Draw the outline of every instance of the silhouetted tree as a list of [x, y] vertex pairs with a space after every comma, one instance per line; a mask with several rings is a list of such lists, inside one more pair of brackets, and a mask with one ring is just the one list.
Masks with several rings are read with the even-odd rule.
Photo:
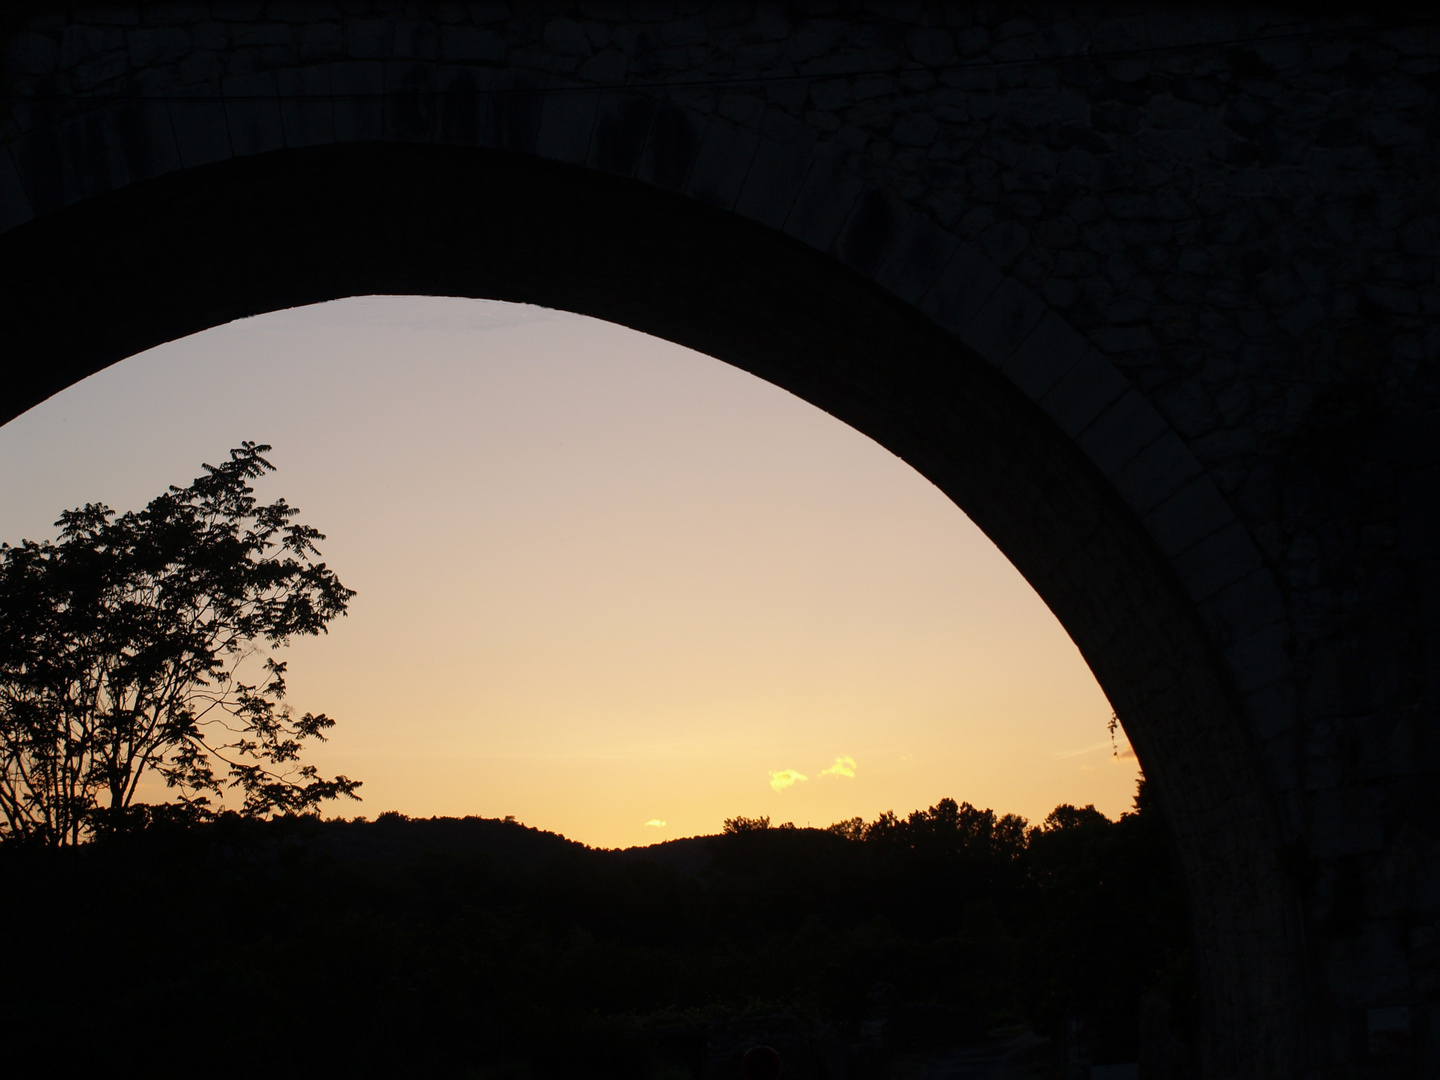
[[[191, 813], [203, 813], [210, 796], [238, 789], [247, 815], [304, 811], [339, 795], [354, 797], [359, 781], [322, 778], [299, 758], [305, 739], [319, 739], [334, 722], [322, 713], [295, 718], [284, 704], [286, 665], [268, 654], [295, 635], [321, 634], [354, 596], [316, 556], [321, 532], [292, 520], [298, 512], [282, 499], [259, 506], [249, 482], [274, 467], [260, 455], [271, 448], [248, 441], [186, 488], [172, 487], [141, 511], [120, 514], [95, 503], [61, 514], [59, 540], [0, 545], [0, 801], [4, 836], [51, 846], [75, 844], [92, 831], [127, 815], [144, 774], [157, 773]], [[246, 661], [255, 661], [256, 681], [241, 680]]]
[[771, 827], [769, 816], [759, 816], [752, 819], [738, 814], [735, 818], [724, 819], [723, 828], [724, 834], [728, 835], [746, 833], [766, 830]]
[[1043, 1025], [1054, 1025], [1062, 1014], [1084, 1019], [1092, 1041], [1122, 1059], [1136, 1055], [1136, 1023], [1141, 995], [1157, 991], [1185, 1024], [1192, 1005], [1185, 902], [1168, 835], [1142, 779], [1133, 811], [1112, 822], [1093, 806], [1058, 805], [1028, 836], [1027, 862], [1030, 885], [1026, 944], [1034, 951], [1031, 1013]]
[[926, 810], [915, 810], [904, 820], [888, 811], [864, 827], [864, 839], [885, 861], [928, 876], [948, 879], [962, 877], [970, 888], [992, 885], [1015, 868], [1026, 847], [1026, 820], [1010, 813], [999, 817], [990, 809], [982, 809], [946, 797]]
[[825, 831], [832, 833], [848, 840], [863, 841], [866, 827], [863, 817], [856, 816], [830, 825]]

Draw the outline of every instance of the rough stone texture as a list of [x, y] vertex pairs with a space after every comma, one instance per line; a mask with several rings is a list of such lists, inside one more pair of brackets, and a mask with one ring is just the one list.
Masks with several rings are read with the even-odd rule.
[[[1440, 852], [1433, 806], [1440, 762], [1440, 325], [1440, 37], [1423, 22], [1362, 7], [1306, 17], [1283, 11], [1066, 4], [604, 3], [199, 0], [44, 8], [4, 42], [9, 105], [0, 113], [0, 276], [7, 294], [0, 415], [8, 418], [91, 371], [166, 338], [243, 314], [360, 291], [447, 291], [567, 305], [682, 340], [765, 375], [871, 433], [941, 485], [997, 540], [1065, 622], [1116, 705], [1168, 812], [1190, 880], [1206, 1007], [1206, 1069], [1211, 1076], [1420, 1076], [1440, 1073]], [[1406, 1015], [1409, 1051], [1376, 1056], [1366, 1033]]]

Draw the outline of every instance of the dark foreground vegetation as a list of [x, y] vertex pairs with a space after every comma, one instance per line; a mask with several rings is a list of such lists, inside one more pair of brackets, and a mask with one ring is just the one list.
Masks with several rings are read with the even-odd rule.
[[595, 850], [513, 822], [477, 819], [322, 821], [312, 815], [263, 821], [230, 815], [199, 825], [130, 815], [124, 829], [71, 849], [0, 845], [0, 904], [7, 929], [8, 992], [0, 1023], [9, 1074], [245, 1077], [737, 1077], [744, 1044], [765, 1040], [788, 1051], [787, 1077], [886, 1077], [904, 1055], [1025, 1029], [1081, 1043], [1091, 1061], [1137, 1060], [1147, 1016], [1173, 1017], [1164, 1039], [1182, 1038], [1192, 1009], [1183, 906], [1162, 825], [1141, 791], [1137, 811], [1113, 823], [1091, 809], [1060, 807], [1038, 828], [946, 800], [927, 811], [813, 831], [736, 818], [723, 834], [619, 852]]

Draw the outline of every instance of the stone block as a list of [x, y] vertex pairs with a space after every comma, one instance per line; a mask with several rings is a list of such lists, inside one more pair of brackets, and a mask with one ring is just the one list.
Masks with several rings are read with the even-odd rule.
[[662, 40], [671, 45], [704, 45], [707, 41], [708, 34], [705, 17], [698, 16], [667, 18], [662, 25], [660, 32]]
[[939, 28], [917, 27], [906, 32], [905, 43], [909, 54], [919, 63], [928, 67], [944, 67], [955, 61], [956, 53], [953, 39], [949, 31]]
[[160, 27], [134, 30], [126, 34], [131, 64], [136, 69], [175, 62], [189, 53], [192, 48], [190, 33], [178, 27]]
[[860, 178], [845, 168], [839, 156], [832, 152], [814, 159], [783, 227], [785, 232], [819, 251], [828, 252], [863, 191], [864, 185]]
[[330, 79], [332, 89], [334, 137], [337, 142], [368, 141], [380, 139], [384, 133], [384, 101], [385, 79], [383, 64], [372, 61], [342, 61], [329, 65]]
[[1091, 425], [1132, 386], [1107, 358], [1090, 348], [1081, 358], [1039, 402], [1041, 407], [1067, 435], [1074, 437]]
[[772, 228], [780, 229], [785, 223], [804, 184], [810, 165], [810, 158], [794, 145], [763, 138], [757, 148], [744, 184], [735, 205], [735, 212]]
[[260, 18], [264, 10], [264, 0], [213, 0], [212, 7], [213, 18], [231, 21], [253, 21]]
[[1205, 599], [1197, 607], [1202, 619], [1221, 640], [1238, 640], [1287, 617], [1286, 607], [1271, 572], [1262, 565]]
[[858, 199], [837, 240], [836, 253], [843, 262], [867, 277], [873, 277], [883, 264], [912, 212], [904, 203], [877, 188], [870, 188]]
[[468, 67], [442, 66], [437, 72], [437, 141], [454, 145], [478, 146], [482, 143], [485, 114], [485, 98], [480, 80], [476, 72]]
[[962, 242], [957, 247], [935, 284], [920, 301], [919, 307], [940, 326], [959, 338], [964, 330], [989, 300], [1004, 279], [1002, 272], [974, 245]]
[[401, 19], [393, 23], [391, 57], [401, 60], [436, 60], [440, 54], [440, 28], [436, 23], [426, 19]]
[[1107, 353], [1120, 353], [1155, 347], [1155, 341], [1151, 330], [1148, 326], [1138, 325], [1136, 326], [1109, 326], [1097, 327], [1089, 332], [1094, 343]]
[[1054, 310], [1047, 310], [1031, 332], [1002, 366], [1000, 371], [1033, 400], [1040, 401], [1080, 359], [1088, 349], [1088, 341]]
[[343, 16], [339, 6], [329, 0], [270, 0], [266, 12], [270, 19], [289, 22], [306, 23], [338, 19]]
[[806, 76], [829, 76], [859, 74], [891, 70], [899, 66], [904, 56], [898, 49], [870, 48], [864, 49], [844, 50], [799, 64], [799, 71]]
[[52, 127], [37, 130], [14, 146], [12, 152], [32, 206], [42, 213], [124, 186], [130, 179], [114, 117], [109, 111], [91, 113], [72, 118]]
[[158, 176], [178, 169], [182, 165], [169, 112], [164, 100], [140, 98], [126, 102], [115, 109], [115, 123], [130, 179], [136, 181]]
[[1048, 308], [1045, 302], [1014, 278], [1006, 277], [988, 298], [960, 334], [962, 341], [993, 366], [1000, 367], [1035, 328]]
[[1381, 815], [1381, 793], [1375, 786], [1352, 786], [1317, 790], [1313, 795], [1310, 848], [1315, 857], [1326, 860], [1376, 852], [1382, 850], [1384, 833]]
[[1076, 437], [1076, 444], [1105, 476], [1110, 476], [1168, 429], [1166, 421], [1146, 397], [1132, 386], [1128, 388]]
[[792, 59], [797, 62], [807, 61], [827, 54], [837, 49], [841, 42], [843, 27], [837, 20], [826, 20], [809, 22], [795, 29], [790, 38], [790, 54]]
[[302, 26], [297, 30], [295, 44], [298, 57], [303, 62], [323, 61], [343, 56], [345, 51], [343, 27], [337, 24], [321, 23]]
[[551, 52], [563, 55], [588, 56], [594, 50], [580, 22], [564, 17], [550, 19], [545, 26], [543, 40], [545, 48]]
[[294, 37], [294, 30], [291, 25], [284, 23], [234, 23], [231, 29], [232, 42], [237, 47], [248, 47], [286, 45], [292, 44]]
[[289, 147], [324, 145], [335, 141], [335, 129], [331, 95], [331, 69], [327, 66], [308, 66], [277, 72], [277, 88], [280, 95], [280, 105], [285, 144]]
[[624, 84], [629, 62], [625, 54], [617, 48], [610, 47], [601, 50], [582, 64], [576, 74], [583, 81], [602, 87], [616, 87]]
[[1237, 641], [1225, 649], [1223, 654], [1237, 691], [1244, 695], [1290, 677], [1292, 666], [1285, 646], [1288, 638], [1288, 626], [1282, 623], [1273, 625]]
[[440, 46], [442, 58], [447, 62], [471, 62], [500, 63], [504, 61], [507, 51], [504, 39], [494, 31], [481, 27], [447, 25], [441, 28]]
[[124, 48], [125, 41], [123, 32], [117, 28], [86, 25], [68, 26], [63, 35], [59, 63], [61, 70], [68, 70], [80, 63], [111, 51]]
[[[183, 85], [199, 83], [216, 83], [224, 74], [225, 70], [224, 61], [218, 53], [207, 50], [197, 50], [182, 61], [174, 73], [179, 84]], [[162, 73], [150, 72], [145, 74], [146, 89], [153, 93], [157, 88], [154, 83], [159, 83], [167, 89], [169, 84], [168, 72], [164, 73], [165, 81], [161, 84], [161, 79], [156, 77]]]
[[25, 32], [17, 35], [9, 44], [7, 56], [10, 73], [18, 75], [44, 75], [54, 69], [60, 56], [60, 47], [49, 35], [31, 32]]
[[[1172, 559], [1235, 520], [1234, 513], [1209, 476], [1202, 475], [1162, 502], [1144, 518], [1146, 526], [1162, 552]], [[1192, 591], [1192, 597], [1198, 600], [1211, 594], [1212, 589], [1198, 596]]]
[[30, 200], [25, 191], [9, 149], [0, 146], [0, 233], [30, 221], [35, 215]]
[[[1171, 556], [1171, 563], [1190, 597], [1198, 603], [1209, 599], [1228, 587], [1234, 586], [1262, 567], [1262, 560], [1252, 538], [1241, 523], [1232, 516], [1227, 523], [1209, 533], [1179, 554]], [[1208, 477], [1203, 477], [1146, 518], [1146, 523], [1157, 542], [1163, 545], [1172, 541], [1160, 531], [1169, 525], [1175, 533], [1185, 535], [1207, 528], [1219, 512], [1210, 506], [1172, 515], [1180, 520], [1178, 524], [1165, 520], [1165, 510], [1178, 502], [1190, 503], [1210, 499], [1209, 495], [1196, 496], [1191, 493], [1208, 487], [1218, 497], [1218, 492]], [[1249, 632], [1262, 627], [1248, 627]]]
[[646, 183], [677, 192], [683, 190], [688, 180], [699, 150], [702, 135], [706, 124], [702, 114], [668, 104], [662, 104], [657, 108], [636, 172], [637, 178]]
[[1299, 761], [1293, 736], [1279, 736], [1260, 742], [1259, 754], [1270, 783], [1279, 793], [1298, 793], [1300, 789]]
[[501, 22], [509, 18], [511, 14], [509, 5], [501, 0], [473, 0], [468, 5], [470, 17], [476, 24], [494, 23]]
[[913, 213], [892, 246], [889, 255], [875, 276], [877, 283], [912, 305], [917, 305], [938, 280], [960, 242], [956, 237], [922, 213]]
[[272, 151], [285, 147], [285, 138], [275, 73], [267, 72], [241, 78], [226, 79], [222, 85], [232, 150], [236, 157]]
[[[1369, 918], [1362, 925], [1356, 959], [1360, 968], [1350, 986], [1366, 1006], [1384, 1005], [1405, 1000], [1413, 993], [1404, 947], [1405, 934], [1401, 920]], [[1403, 1021], [1396, 1015], [1393, 1008], [1366, 1009], [1367, 1043], [1370, 1030], [1393, 1032], [1402, 1024], [1408, 1041], [1410, 1033], [1409, 1011], [1402, 1007]]]
[[1266, 741], [1286, 735], [1294, 730], [1296, 719], [1295, 693], [1293, 683], [1288, 680], [1282, 680], [1252, 691], [1242, 698], [1242, 709], [1253, 731], [1260, 740]]
[[543, 92], [534, 87], [529, 78], [524, 73], [508, 72], [490, 87], [486, 102], [486, 115], [482, 138], [486, 146], [521, 153], [532, 153], [539, 133], [544, 97]]
[[201, 0], [163, 0], [157, 1], [144, 4], [142, 10], [144, 22], [151, 25], [163, 25], [191, 23], [210, 18], [210, 4]]
[[[868, 73], [859, 75], [850, 83], [854, 102], [864, 102], [879, 98], [890, 99], [890, 104], [900, 104], [894, 97], [900, 93], [900, 86], [896, 79], [887, 74]], [[883, 112], [870, 114], [868, 108], [863, 114], [875, 115], [889, 120], [888, 114]], [[832, 80], [832, 82], [847, 82], [850, 80]]]
[[436, 140], [437, 112], [436, 66], [425, 61], [400, 61], [385, 64], [385, 129], [388, 137], [397, 140], [419, 142], [432, 142]]
[[595, 127], [600, 95], [600, 91], [571, 89], [550, 90], [542, 105], [540, 125], [535, 152], [538, 157], [579, 165], [585, 163], [588, 157]]
[[809, 84], [809, 97], [815, 108], [824, 112], [831, 112], [846, 108], [853, 104], [854, 98], [850, 80], [846, 79], [815, 81]]
[[1045, 59], [1073, 56], [1081, 51], [1088, 35], [1084, 26], [1077, 20], [1071, 19], [1041, 27], [1034, 37], [1034, 46], [1036, 55]]
[[934, 141], [940, 130], [938, 121], [927, 112], [917, 112], [904, 115], [897, 119], [890, 132], [891, 139], [898, 145], [908, 147], [927, 147]]
[[738, 199], [759, 143], [759, 137], [756, 133], [721, 119], [712, 119], [705, 132], [685, 192], [700, 201], [728, 210], [732, 208]]
[[1202, 467], [1182, 440], [1172, 432], [1166, 432], [1137, 455], [1111, 477], [1112, 482], [1131, 507], [1143, 518], [1202, 474]]
[[375, 18], [369, 19], [351, 18], [345, 25], [347, 55], [356, 59], [375, 59], [390, 56], [393, 33], [391, 21], [385, 19]]
[[127, 56], [125, 50], [115, 50], [77, 64], [71, 75], [72, 85], [78, 90], [90, 90], [112, 80], [121, 78], [129, 71]]
[[209, 88], [189, 97], [180, 91], [168, 98], [169, 112], [176, 145], [183, 168], [188, 168], [225, 160], [234, 155], [231, 146], [225, 102], [216, 93], [217, 88]]
[[592, 168], [623, 176], [632, 176], [638, 167], [656, 110], [656, 101], [647, 95], [623, 91], [603, 92], [598, 106], [594, 135], [591, 141], [589, 163]]
[[[86, 21], [101, 25], [114, 26], [126, 26], [139, 25], [141, 21], [139, 8], [133, 4], [127, 5], [120, 4], [101, 6], [92, 4], [79, 10], [76, 14], [82, 14]], [[219, 0], [220, 5], [226, 0]]]

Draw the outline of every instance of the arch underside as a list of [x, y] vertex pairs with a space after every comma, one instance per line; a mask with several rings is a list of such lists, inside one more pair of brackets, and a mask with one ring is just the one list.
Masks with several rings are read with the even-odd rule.
[[569, 309], [665, 338], [739, 366], [821, 407], [889, 448], [946, 492], [1000, 547], [1059, 617], [1115, 705], [1172, 827], [1190, 887], [1206, 1010], [1205, 1056], [1215, 1076], [1279, 1076], [1296, 1072], [1305, 1054], [1305, 986], [1296, 918], [1278, 862], [1279, 830], [1233, 692], [1187, 597], [1133, 513], [1068, 437], [1009, 381], [925, 317], [842, 264], [759, 225], [642, 184], [516, 155], [470, 148], [372, 143], [283, 151], [192, 169], [73, 205], [0, 236], [0, 342], [0, 423], [99, 369], [152, 346], [244, 316], [353, 295], [418, 294], [481, 297]]

